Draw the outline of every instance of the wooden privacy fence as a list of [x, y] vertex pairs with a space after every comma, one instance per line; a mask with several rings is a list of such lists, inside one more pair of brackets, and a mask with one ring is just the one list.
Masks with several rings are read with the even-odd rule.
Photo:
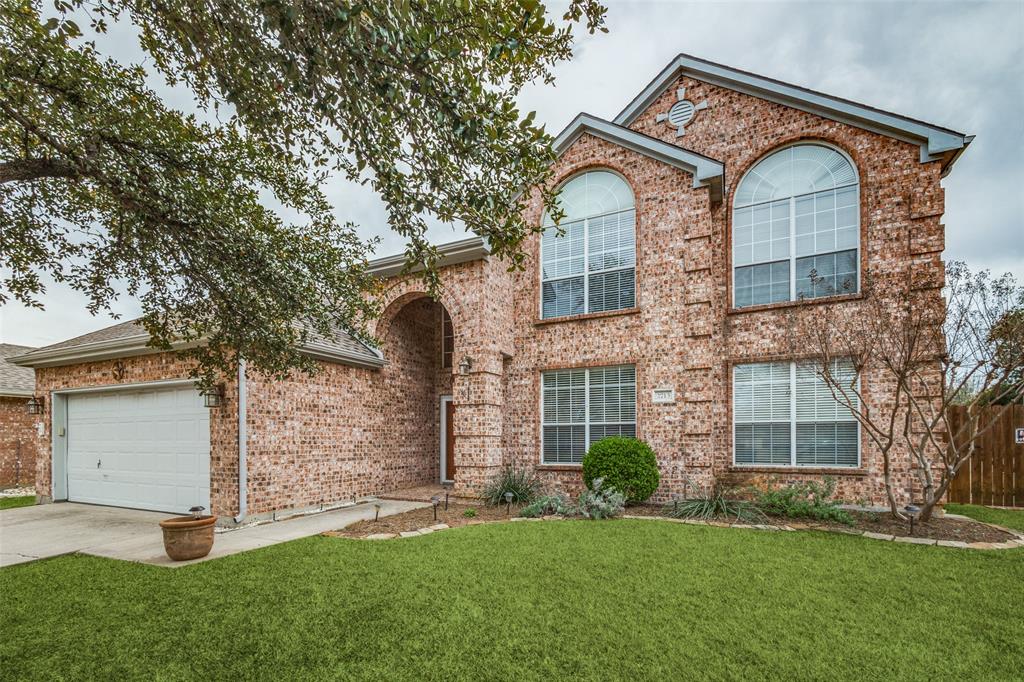
[[[976, 449], [970, 461], [964, 464], [948, 488], [948, 501], [956, 503], [1017, 507], [1024, 507], [1024, 444], [1015, 444], [1015, 428], [1024, 427], [1024, 405], [1015, 405], [1010, 408], [994, 407], [984, 408], [991, 411], [1005, 410], [995, 423], [979, 438]], [[951, 432], [956, 433], [967, 419], [966, 408], [954, 408], [949, 424]], [[982, 425], [990, 422], [983, 413], [980, 421]]]

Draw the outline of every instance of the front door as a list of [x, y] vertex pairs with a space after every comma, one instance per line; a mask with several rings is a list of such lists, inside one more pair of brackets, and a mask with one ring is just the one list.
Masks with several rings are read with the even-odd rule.
[[442, 400], [442, 481], [454, 481], [456, 470], [454, 453], [455, 453], [454, 419], [455, 407], [450, 396], [445, 396]]

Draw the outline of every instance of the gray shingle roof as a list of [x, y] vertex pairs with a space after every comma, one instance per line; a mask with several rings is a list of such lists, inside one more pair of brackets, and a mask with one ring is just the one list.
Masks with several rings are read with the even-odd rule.
[[[58, 354], [62, 357], [66, 354], [74, 356], [74, 349], [100, 343], [148, 336], [145, 328], [136, 320], [130, 320], [34, 350], [27, 348], [13, 355], [20, 355], [32, 351], [29, 359], [38, 356], [47, 357], [55, 351], [65, 351]], [[331, 357], [336, 354], [352, 360], [357, 364], [367, 363], [373, 365], [380, 365], [382, 359], [379, 354], [340, 328], [332, 339], [318, 334], [310, 334], [308, 350], [314, 344], [317, 356], [340, 361], [345, 359]], [[16, 368], [27, 371], [31, 374], [33, 370], [26, 368]]]
[[22, 355], [35, 349], [31, 347], [9, 344], [0, 344], [0, 395], [31, 393], [35, 387], [35, 373], [33, 369], [19, 366], [7, 362], [7, 358]]

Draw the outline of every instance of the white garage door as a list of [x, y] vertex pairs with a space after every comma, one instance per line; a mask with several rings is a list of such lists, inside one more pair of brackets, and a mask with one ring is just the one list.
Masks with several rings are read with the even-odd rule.
[[198, 504], [210, 509], [210, 446], [209, 411], [198, 392], [190, 386], [184, 387], [71, 394], [67, 400], [68, 474], [68, 499], [72, 501], [183, 513]]

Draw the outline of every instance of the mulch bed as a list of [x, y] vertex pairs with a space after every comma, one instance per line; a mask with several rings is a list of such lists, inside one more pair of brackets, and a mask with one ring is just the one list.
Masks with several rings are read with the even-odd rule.
[[[861, 512], [850, 512], [854, 520], [852, 526], [836, 522], [780, 517], [769, 517], [761, 523], [776, 525], [785, 525], [798, 529], [812, 529], [848, 532], [870, 532], [899, 537], [914, 537], [954, 541], [1000, 543], [1015, 539], [1015, 535], [974, 520], [934, 517], [927, 523], [915, 522], [913, 535], [911, 536], [908, 522], [896, 520], [889, 513]], [[646, 516], [666, 516], [666, 507], [655, 505], [646, 504], [626, 507], [626, 514]]]
[[[396, 533], [416, 530], [438, 524], [445, 524], [451, 527], [455, 527], [490, 521], [504, 520], [508, 518], [505, 505], [498, 507], [481, 504], [450, 504], [447, 511], [442, 503], [438, 508], [436, 522], [432, 507], [418, 509], [382, 518], [376, 521], [371, 520], [358, 522], [345, 528], [329, 533], [335, 536], [361, 538], [371, 534]], [[512, 505], [511, 517], [517, 516], [519, 507]], [[470, 518], [463, 514], [471, 508], [476, 514]]]
[[[986, 524], [972, 520], [936, 517], [927, 523], [916, 523], [912, 537], [907, 522], [895, 520], [887, 513], [851, 512], [855, 524], [847, 525], [836, 522], [780, 517], [767, 517], [762, 523], [800, 529], [835, 531], [851, 533], [871, 532], [886, 535], [968, 542], [1000, 543], [1015, 539], [1015, 535]], [[436, 521], [432, 508], [428, 507], [382, 518], [376, 521], [361, 521], [345, 528], [327, 533], [332, 536], [360, 538], [378, 534], [395, 534], [416, 530], [438, 524], [456, 527], [509, 519], [505, 506], [452, 503], [446, 511], [442, 505], [438, 507]], [[625, 514], [635, 516], [666, 516], [666, 506], [642, 504], [627, 506]], [[517, 517], [519, 507], [512, 506], [511, 517]], [[465, 512], [470, 509], [474, 510], [474, 516], [466, 516]]]

